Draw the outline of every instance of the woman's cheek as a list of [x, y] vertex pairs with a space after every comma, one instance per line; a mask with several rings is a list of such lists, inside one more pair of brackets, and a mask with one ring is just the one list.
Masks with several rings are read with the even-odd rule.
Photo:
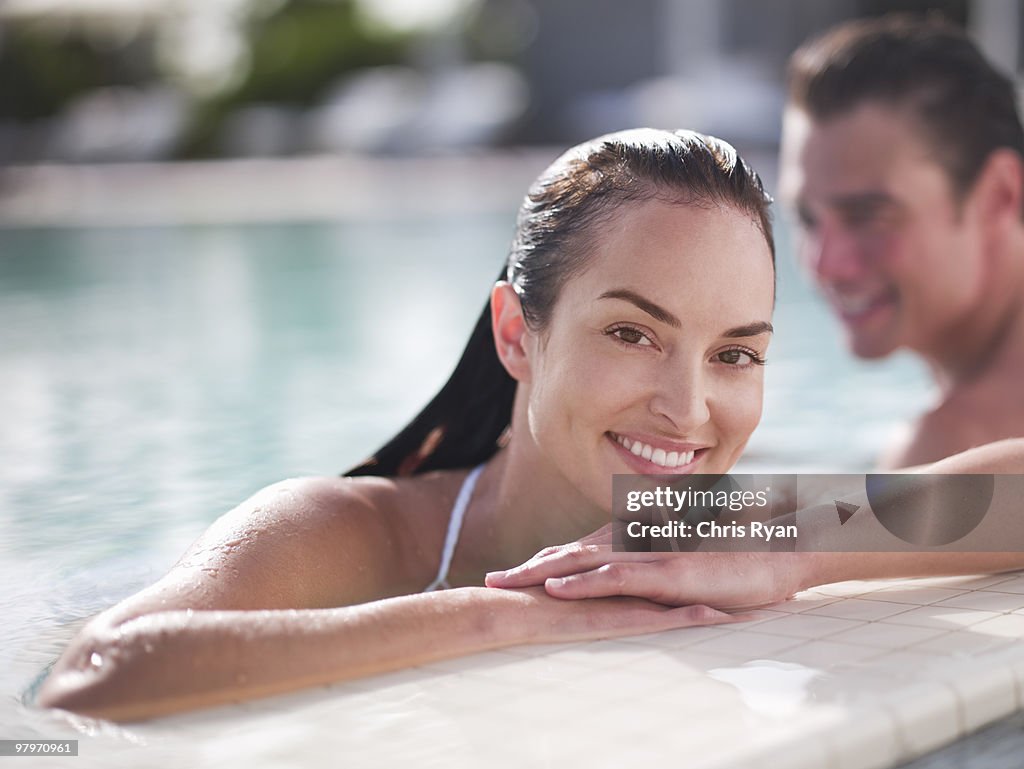
[[736, 377], [723, 391], [724, 398], [718, 400], [716, 412], [721, 437], [728, 447], [730, 465], [739, 459], [743, 449], [760, 421], [763, 402], [763, 370], [749, 372], [749, 376]]
[[744, 446], [761, 420], [763, 405], [763, 372], [759, 370], [752, 376], [741, 401], [744, 407], [737, 409], [738, 421], [737, 430], [742, 433], [742, 442]]

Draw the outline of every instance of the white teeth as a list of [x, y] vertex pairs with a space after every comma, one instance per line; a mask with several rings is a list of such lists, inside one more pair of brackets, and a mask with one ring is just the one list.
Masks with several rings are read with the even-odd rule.
[[615, 435], [616, 441], [635, 456], [640, 456], [653, 463], [664, 467], [673, 468], [690, 464], [694, 459], [695, 451], [681, 452], [674, 451], [668, 452], [660, 448], [656, 449], [652, 446], [620, 436]]

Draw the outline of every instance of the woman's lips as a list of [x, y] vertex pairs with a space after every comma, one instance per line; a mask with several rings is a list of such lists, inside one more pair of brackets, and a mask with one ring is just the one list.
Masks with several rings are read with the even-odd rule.
[[636, 438], [609, 432], [607, 436], [620, 455], [635, 472], [645, 474], [680, 474], [693, 472], [706, 448], [697, 445], [656, 440], [649, 442]]

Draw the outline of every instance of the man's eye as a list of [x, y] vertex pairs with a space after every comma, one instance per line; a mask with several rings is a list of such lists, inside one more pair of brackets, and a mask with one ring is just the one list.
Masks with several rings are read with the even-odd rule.
[[899, 210], [896, 206], [877, 203], [859, 205], [851, 205], [841, 210], [842, 221], [847, 227], [864, 229], [871, 228], [880, 228], [889, 226], [897, 222], [899, 218]]
[[844, 219], [845, 224], [852, 227], [863, 227], [871, 224], [880, 218], [876, 211], [856, 211], [847, 213]]
[[806, 231], [812, 231], [816, 229], [817, 225], [817, 221], [810, 209], [803, 205], [798, 205], [796, 209], [796, 217], [799, 227]]

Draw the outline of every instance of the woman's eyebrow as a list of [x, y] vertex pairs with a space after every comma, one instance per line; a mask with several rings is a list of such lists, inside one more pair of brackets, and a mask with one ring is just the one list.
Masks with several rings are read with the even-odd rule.
[[735, 327], [724, 332], [722, 336], [731, 338], [744, 337], [751, 337], [766, 333], [773, 333], [774, 329], [771, 323], [762, 321], [758, 321], [743, 326]]
[[682, 323], [675, 315], [652, 301], [629, 289], [613, 289], [600, 294], [599, 299], [618, 299], [628, 301], [656, 319], [674, 328], [681, 328]]
[[[656, 319], [674, 328], [681, 328], [682, 323], [674, 314], [652, 301], [629, 289], [613, 289], [600, 294], [599, 299], [618, 299], [630, 302]], [[732, 328], [724, 332], [721, 336], [733, 338], [751, 337], [766, 333], [773, 333], [774, 329], [771, 323], [763, 321], [756, 321], [749, 324]]]

